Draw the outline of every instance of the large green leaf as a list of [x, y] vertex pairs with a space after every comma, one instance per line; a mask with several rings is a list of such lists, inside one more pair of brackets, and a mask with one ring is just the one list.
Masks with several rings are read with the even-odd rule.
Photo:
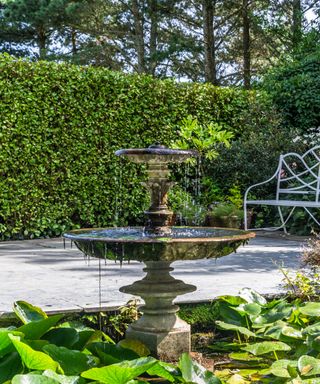
[[266, 304], [267, 302], [267, 300], [257, 292], [252, 289], [248, 288], [244, 288], [240, 290], [239, 295], [242, 299], [243, 299], [248, 303], [257, 303], [257, 304], [262, 306]]
[[316, 302], [306, 302], [308, 303], [304, 303], [304, 305], [300, 306], [299, 309], [302, 314], [309, 316], [313, 316], [320, 317], [320, 303]]
[[264, 361], [264, 359], [253, 355], [248, 353], [249, 352], [233, 352], [229, 354], [229, 357], [234, 360], [244, 361], [251, 362], [259, 362]]
[[248, 344], [246, 343], [238, 343], [232, 342], [234, 343], [226, 342], [222, 342], [216, 341], [218, 342], [213, 342], [215, 343], [207, 347], [216, 352], [223, 352], [238, 351], [242, 350], [240, 349]]
[[[84, 349], [87, 343], [89, 343], [91, 336], [95, 334], [95, 331], [93, 330], [81, 330], [83, 331], [76, 330], [78, 335], [78, 341], [73, 344], [72, 347], [72, 348], [76, 350], [80, 350], [80, 351]], [[53, 344], [55, 344], [54, 342]]]
[[23, 375], [17, 375], [13, 378], [12, 383], [13, 384], [59, 384], [59, 382], [52, 378], [45, 376], [41, 375], [29, 374], [25, 374]]
[[257, 356], [265, 354], [276, 351], [287, 351], [292, 350], [290, 346], [282, 342], [277, 341], [271, 342], [273, 341], [266, 341], [262, 342], [248, 345], [247, 346], [242, 348], [244, 350], [253, 354]]
[[99, 330], [95, 330], [94, 332], [87, 341], [87, 343], [96, 342], [101, 342], [105, 341], [112, 344], [116, 344], [115, 343], [108, 335], [103, 332]]
[[50, 343], [46, 340], [28, 340], [24, 339], [23, 342], [28, 345], [33, 349], [37, 351], [42, 351], [44, 346]]
[[264, 333], [264, 337], [279, 340], [282, 338], [282, 331], [283, 329], [288, 323], [285, 322], [280, 320], [280, 321], [275, 322], [274, 324], [266, 329]]
[[157, 362], [157, 363], [147, 370], [147, 373], [152, 376], [158, 376], [164, 378], [170, 382], [174, 382], [175, 381], [175, 377], [173, 377], [179, 374], [179, 373], [176, 367], [171, 364], [160, 361]]
[[181, 371], [182, 377], [187, 383], [204, 384], [220, 384], [221, 382], [213, 373], [207, 370], [196, 362], [192, 361], [190, 355], [184, 352], [180, 358], [179, 367]]
[[294, 360], [288, 360], [282, 359], [284, 360], [278, 360], [274, 362], [271, 366], [270, 370], [273, 375], [279, 377], [288, 378], [292, 377], [291, 376], [288, 370], [288, 367], [294, 367], [294, 368], [298, 367], [298, 362]]
[[298, 367], [300, 372], [302, 376], [310, 376], [319, 375], [320, 373], [320, 359], [318, 359], [314, 357], [306, 355], [299, 357], [298, 363]]
[[280, 301], [277, 305], [266, 311], [257, 316], [256, 318], [252, 319], [253, 325], [253, 327], [260, 328], [258, 327], [263, 327], [267, 325], [271, 325], [275, 322], [281, 320], [283, 320], [289, 318], [293, 310], [293, 307], [288, 303], [284, 301]]
[[71, 328], [67, 328], [59, 327], [60, 328], [55, 328], [51, 329], [42, 336], [42, 338], [46, 340], [51, 344], [57, 345], [58, 346], [62, 346], [67, 348], [71, 348], [73, 345], [79, 341], [79, 334], [75, 329]]
[[59, 315], [50, 316], [50, 317], [41, 320], [29, 322], [18, 328], [17, 327], [17, 331], [24, 333], [26, 339], [38, 339], [42, 337], [50, 328], [57, 324], [57, 322], [64, 316], [59, 314]]
[[0, 360], [0, 384], [1, 384], [13, 378], [14, 376], [15, 375], [23, 372], [23, 368], [20, 356], [17, 352], [12, 352], [6, 356], [1, 359]]
[[97, 365], [96, 359], [94, 356], [83, 353], [79, 351], [73, 350], [68, 349], [64, 347], [59, 347], [52, 344], [48, 344], [43, 349], [54, 361], [58, 362], [66, 375], [76, 375], [93, 367]]
[[303, 335], [301, 329], [293, 328], [295, 327], [290, 326], [286, 325], [288, 326], [284, 326], [282, 330], [282, 334], [287, 337], [289, 337], [295, 339], [303, 339]]
[[247, 304], [241, 304], [237, 307], [233, 308], [240, 313], [245, 314], [251, 316], [256, 316], [260, 314], [261, 312], [261, 308], [262, 308], [259, 304], [255, 303], [251, 303]]
[[40, 308], [33, 305], [27, 302], [23, 301], [16, 301], [13, 306], [13, 309], [18, 318], [25, 324], [30, 322], [37, 321], [44, 319], [48, 317], [44, 311]]
[[78, 376], [67, 376], [58, 374], [55, 372], [51, 370], [45, 370], [42, 375], [45, 376], [46, 376], [55, 380], [61, 384], [84, 384], [86, 380]]
[[117, 345], [123, 348], [132, 350], [133, 351], [140, 357], [148, 356], [151, 353], [147, 346], [140, 341], [135, 339], [121, 339], [123, 340], [119, 341]]
[[256, 334], [244, 327], [226, 323], [221, 321], [216, 321], [216, 325], [220, 328], [226, 330], [236, 331], [248, 337], [255, 337], [256, 335]]
[[134, 360], [128, 361], [124, 361], [118, 364], [109, 365], [109, 366], [101, 368], [93, 368], [89, 370], [82, 373], [81, 376], [85, 378], [101, 382], [107, 384], [126, 384], [130, 380], [136, 378], [148, 370], [157, 363], [157, 360], [151, 357], [144, 357]]
[[134, 360], [140, 357], [137, 353], [129, 349], [123, 348], [119, 345], [111, 344], [103, 342], [93, 343], [87, 345], [87, 349], [94, 355], [100, 358], [101, 362], [106, 365], [114, 364], [126, 360]]
[[234, 309], [229, 306], [227, 302], [219, 302], [219, 314], [220, 316], [225, 322], [234, 324], [239, 326], [243, 326], [245, 325], [245, 321], [242, 315], [240, 314]]
[[17, 336], [23, 337], [23, 333], [8, 329], [0, 329], [0, 357], [2, 357], [6, 355], [6, 354], [15, 350], [11, 340], [9, 336], [8, 337], [9, 334]]
[[50, 356], [42, 352], [33, 350], [30, 346], [18, 340], [14, 336], [10, 336], [13, 343], [16, 349], [20, 356], [23, 363], [27, 368], [37, 370], [43, 370], [50, 369], [55, 371], [59, 368], [59, 364], [53, 360]]
[[310, 325], [304, 328], [302, 332], [303, 334], [316, 335], [320, 335], [320, 322], [317, 322], [317, 323]]
[[219, 296], [218, 299], [226, 302], [234, 306], [246, 303], [247, 301], [242, 298], [239, 296], [223, 295], [225, 296]]

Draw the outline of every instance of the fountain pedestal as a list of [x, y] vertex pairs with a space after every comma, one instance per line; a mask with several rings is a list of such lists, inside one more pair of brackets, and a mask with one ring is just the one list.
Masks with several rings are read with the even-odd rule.
[[144, 343], [150, 350], [153, 356], [166, 360], [175, 360], [184, 352], [190, 352], [190, 326], [176, 315], [180, 308], [172, 302], [177, 296], [197, 290], [194, 285], [185, 284], [183, 281], [175, 279], [170, 273], [173, 269], [170, 265], [172, 261], [146, 261], [144, 271], [148, 273], [142, 280], [135, 282], [131, 285], [119, 288], [121, 292], [137, 295], [144, 299], [145, 304], [141, 309], [143, 316], [129, 327], [126, 333], [126, 338], [132, 339], [136, 339]]

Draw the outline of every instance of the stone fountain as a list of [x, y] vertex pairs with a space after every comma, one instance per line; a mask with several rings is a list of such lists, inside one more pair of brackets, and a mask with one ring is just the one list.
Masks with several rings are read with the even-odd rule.
[[250, 238], [254, 237], [254, 233], [237, 230], [202, 227], [172, 227], [168, 226], [173, 214], [167, 207], [167, 194], [173, 183], [169, 181], [170, 170], [167, 166], [171, 163], [180, 163], [198, 154], [190, 150], [176, 150], [167, 148], [161, 145], [156, 144], [144, 149], [125, 149], [117, 151], [116, 155], [125, 157], [134, 162], [147, 164], [148, 179], [143, 185], [149, 190], [151, 198], [151, 205], [145, 213], [146, 219], [146, 227], [122, 227], [114, 228], [74, 230], [64, 234], [66, 238], [71, 239], [82, 252], [93, 257], [120, 260], [135, 260], [143, 262], [146, 266], [143, 270], [147, 273], [144, 278], [128, 286], [121, 287], [119, 291], [144, 298], [145, 304], [141, 309], [143, 316], [129, 327], [126, 333], [126, 338], [139, 340], [146, 344], [154, 356], [166, 360], [177, 360], [182, 352], [190, 352], [190, 326], [176, 315], [180, 307], [172, 303], [176, 297], [196, 290], [195, 286], [174, 278], [170, 273], [173, 269], [170, 265], [177, 260], [192, 260], [204, 258], [217, 258], [228, 255], [233, 252]]

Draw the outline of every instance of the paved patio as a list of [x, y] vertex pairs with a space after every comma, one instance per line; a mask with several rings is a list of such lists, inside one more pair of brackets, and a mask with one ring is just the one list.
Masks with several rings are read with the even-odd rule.
[[[19, 300], [25, 300], [48, 311], [78, 311], [102, 308], [112, 308], [128, 301], [131, 296], [118, 292], [119, 287], [129, 284], [144, 275], [142, 270], [143, 264], [135, 262], [121, 266], [109, 261], [105, 264], [103, 260], [92, 259], [88, 262], [84, 259], [82, 254], [74, 247], [70, 248], [70, 242], [66, 242], [66, 249], [63, 248], [63, 239], [42, 239], [38, 240], [0, 242], [0, 312], [10, 312], [14, 301]], [[276, 264], [282, 264], [287, 268], [294, 269], [299, 266], [299, 258], [303, 241], [278, 237], [258, 236], [248, 244], [229, 256], [216, 260], [183, 261], [174, 263], [174, 275], [188, 283], [196, 284], [198, 291], [179, 297], [177, 302], [205, 301], [224, 294], [236, 294], [241, 287], [250, 287], [264, 294], [273, 294], [281, 292], [280, 284], [283, 277]], [[99, 280], [101, 283], [101, 303], [99, 299]], [[101, 278], [99, 279], [99, 268], [101, 269]]]

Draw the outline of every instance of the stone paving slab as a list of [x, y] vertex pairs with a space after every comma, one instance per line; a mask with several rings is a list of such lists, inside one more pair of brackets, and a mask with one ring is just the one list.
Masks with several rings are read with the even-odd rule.
[[[63, 239], [42, 239], [35, 240], [0, 242], [0, 312], [11, 312], [13, 302], [17, 300], [24, 300], [41, 307], [48, 312], [63, 311], [89, 311], [101, 308], [110, 309], [126, 303], [132, 297], [117, 291], [121, 286], [130, 284], [144, 275], [142, 263], [134, 262], [121, 266], [110, 261], [105, 264], [104, 260], [91, 259], [89, 262], [85, 260], [81, 252], [67, 242], [64, 250]], [[280, 238], [258, 236], [245, 246], [239, 248], [237, 252], [217, 260], [176, 261], [173, 265], [175, 269], [172, 275], [198, 287], [197, 291], [177, 298], [177, 302], [183, 302], [206, 301], [225, 294], [236, 294], [242, 287], [250, 287], [264, 294], [276, 294], [281, 292], [280, 284], [282, 277], [276, 264], [283, 264], [287, 268], [296, 269], [299, 265], [299, 257], [303, 243], [301, 240], [289, 240]], [[99, 280], [101, 287], [101, 303], [99, 292]], [[99, 268], [102, 272], [99, 279]]]

